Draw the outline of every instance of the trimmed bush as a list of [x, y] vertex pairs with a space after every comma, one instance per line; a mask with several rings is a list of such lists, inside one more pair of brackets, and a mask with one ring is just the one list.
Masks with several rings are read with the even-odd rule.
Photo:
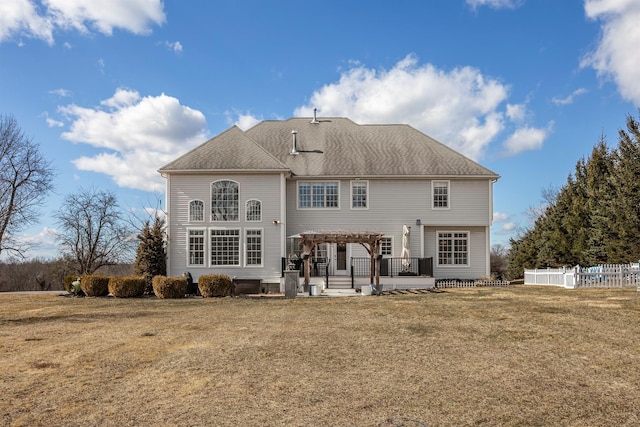
[[108, 290], [113, 296], [121, 298], [136, 297], [140, 297], [144, 294], [146, 285], [144, 277], [130, 276], [123, 277], [111, 277], [108, 284]]
[[81, 279], [81, 288], [85, 295], [91, 297], [95, 297], [104, 296], [108, 295], [109, 291], [108, 286], [110, 278], [108, 276], [92, 275], [83, 275]]
[[221, 274], [212, 274], [210, 275], [202, 275], [198, 280], [198, 287], [202, 296], [206, 298], [211, 297], [220, 297], [229, 295], [233, 295], [234, 285], [229, 276]]
[[174, 298], [183, 298], [187, 291], [187, 280], [183, 277], [175, 277], [155, 276], [152, 281], [153, 291], [156, 296], [163, 299]]

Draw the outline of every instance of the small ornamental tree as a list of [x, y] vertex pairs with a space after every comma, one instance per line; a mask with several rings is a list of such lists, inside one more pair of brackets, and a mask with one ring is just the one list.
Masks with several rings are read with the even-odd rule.
[[164, 235], [165, 220], [157, 216], [152, 226], [147, 220], [141, 232], [137, 237], [139, 241], [134, 268], [135, 275], [144, 277], [147, 287], [147, 292], [151, 293], [152, 281], [154, 276], [166, 276], [166, 253]]

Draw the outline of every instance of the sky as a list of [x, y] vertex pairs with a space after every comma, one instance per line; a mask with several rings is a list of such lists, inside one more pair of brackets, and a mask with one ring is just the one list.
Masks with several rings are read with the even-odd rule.
[[157, 169], [234, 124], [246, 130], [260, 121], [312, 115], [315, 107], [320, 117], [343, 116], [359, 123], [407, 123], [501, 175], [494, 185], [494, 221], [491, 228], [491, 243], [505, 246], [531, 224], [531, 213], [544, 204], [543, 191], [562, 187], [580, 159], [587, 158], [603, 134], [612, 148], [628, 114], [637, 117], [640, 97], [640, 0], [369, 0], [336, 0], [303, 2], [290, 0], [203, 1], [117, 0], [90, 3], [85, 0], [1, 0], [0, 5], [0, 115], [12, 115], [56, 170], [55, 188], [42, 205], [40, 222], [24, 230], [18, 238], [39, 245], [25, 255], [44, 258], [57, 256], [55, 211], [61, 208], [65, 195], [92, 187], [116, 193], [121, 209], [136, 212], [163, 206], [165, 183]]

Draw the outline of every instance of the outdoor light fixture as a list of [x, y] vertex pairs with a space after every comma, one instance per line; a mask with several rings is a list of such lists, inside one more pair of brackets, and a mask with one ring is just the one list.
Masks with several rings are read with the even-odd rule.
[[282, 222], [279, 220], [273, 220], [273, 224], [278, 225]]
[[417, 219], [416, 221], [416, 225], [418, 226], [422, 225], [421, 219]]

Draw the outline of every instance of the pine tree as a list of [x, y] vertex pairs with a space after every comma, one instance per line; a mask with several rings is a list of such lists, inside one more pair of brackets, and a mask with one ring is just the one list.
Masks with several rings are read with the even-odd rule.
[[152, 278], [157, 275], [166, 275], [166, 254], [164, 234], [164, 220], [156, 216], [153, 226], [146, 222], [141, 232], [137, 237], [140, 242], [137, 251], [134, 267], [134, 274], [139, 275], [144, 277], [147, 284], [147, 289], [150, 290]]

